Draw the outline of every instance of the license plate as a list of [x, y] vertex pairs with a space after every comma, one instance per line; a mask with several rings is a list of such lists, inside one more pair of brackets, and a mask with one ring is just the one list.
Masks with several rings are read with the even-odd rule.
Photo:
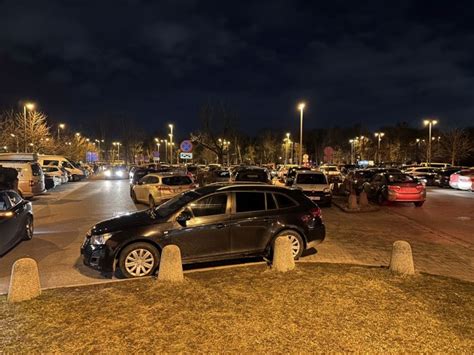
[[311, 196], [310, 199], [313, 200], [320, 200], [320, 197], [318, 196]]

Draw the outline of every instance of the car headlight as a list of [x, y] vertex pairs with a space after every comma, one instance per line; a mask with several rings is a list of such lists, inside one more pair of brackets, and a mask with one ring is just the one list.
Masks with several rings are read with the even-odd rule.
[[112, 233], [107, 233], [103, 234], [97, 235], [92, 235], [90, 239], [90, 244], [93, 245], [104, 245], [109, 238], [112, 237]]
[[104, 174], [106, 177], [110, 177], [111, 175], [111, 171], [110, 170], [106, 170], [104, 173]]
[[123, 175], [123, 171], [119, 170], [115, 172], [115, 175], [119, 177], [122, 177]]
[[329, 193], [330, 191], [330, 189], [328, 188], [324, 188], [323, 191], [325, 193]]

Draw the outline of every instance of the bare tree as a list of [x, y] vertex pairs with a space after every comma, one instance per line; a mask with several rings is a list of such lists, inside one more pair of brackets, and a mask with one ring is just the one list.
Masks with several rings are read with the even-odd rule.
[[443, 154], [445, 158], [450, 159], [452, 165], [459, 164], [462, 159], [467, 158], [470, 154], [474, 152], [474, 144], [467, 133], [464, 129], [456, 128], [446, 132], [442, 135], [441, 142], [441, 147]]
[[233, 124], [236, 116], [222, 105], [214, 106], [207, 104], [201, 109], [200, 116], [202, 123], [202, 129], [191, 134], [191, 140], [195, 143], [200, 145], [216, 154], [219, 163], [223, 163], [225, 150], [226, 148], [222, 141], [226, 139], [232, 141], [235, 134], [233, 127]]

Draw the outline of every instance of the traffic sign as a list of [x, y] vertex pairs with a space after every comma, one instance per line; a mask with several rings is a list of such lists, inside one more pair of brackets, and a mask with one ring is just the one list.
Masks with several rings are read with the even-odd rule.
[[303, 162], [306, 163], [309, 161], [309, 155], [308, 154], [304, 154], [303, 157]]
[[188, 160], [193, 159], [193, 153], [181, 152], [180, 155], [180, 159], [183, 159]]
[[181, 151], [187, 153], [188, 153], [192, 152], [193, 148], [193, 145], [191, 141], [189, 140], [185, 140], [181, 142], [180, 147]]

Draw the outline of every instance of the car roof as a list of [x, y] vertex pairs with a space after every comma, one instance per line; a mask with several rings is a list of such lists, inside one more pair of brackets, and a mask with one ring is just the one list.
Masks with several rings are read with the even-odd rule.
[[313, 174], [322, 175], [326, 175], [323, 172], [319, 171], [311, 171], [306, 170], [302, 171], [297, 171], [297, 175], [308, 175]]

